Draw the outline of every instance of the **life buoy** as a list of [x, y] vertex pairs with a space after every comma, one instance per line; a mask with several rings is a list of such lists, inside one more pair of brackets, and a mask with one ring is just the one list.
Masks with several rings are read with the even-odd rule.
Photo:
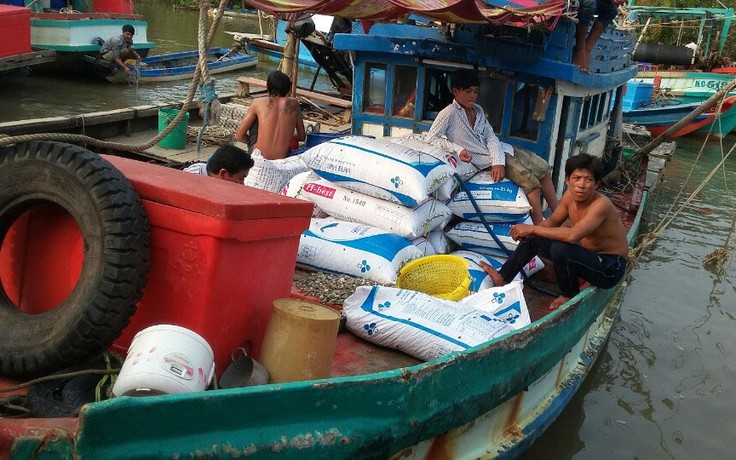
[[0, 285], [0, 373], [12, 377], [29, 377], [62, 369], [85, 361], [107, 349], [128, 323], [145, 284], [150, 255], [149, 226], [139, 196], [121, 173], [98, 155], [81, 147], [64, 143], [39, 141], [19, 144], [0, 150], [0, 242], [4, 241], [11, 226], [24, 212], [41, 203], [53, 203], [65, 209], [76, 221], [84, 243], [83, 266], [73, 291], [58, 305], [49, 311], [33, 315], [24, 312], [10, 300], [5, 288]]

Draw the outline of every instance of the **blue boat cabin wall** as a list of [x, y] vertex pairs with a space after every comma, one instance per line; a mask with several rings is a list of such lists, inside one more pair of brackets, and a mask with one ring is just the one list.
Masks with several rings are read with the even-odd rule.
[[334, 47], [354, 51], [353, 133], [378, 137], [402, 135], [427, 131], [439, 111], [452, 101], [448, 76], [457, 68], [475, 68], [482, 80], [478, 103], [483, 106], [499, 138], [508, 143], [534, 152], [553, 166], [553, 180], [560, 191], [564, 182], [564, 161], [581, 151], [601, 156], [604, 150], [612, 104], [616, 89], [635, 76], [636, 69], [631, 60], [634, 34], [610, 28], [601, 38], [591, 63], [591, 73], [587, 75], [571, 64], [576, 24], [563, 19], [552, 32], [513, 27], [467, 26], [454, 30], [403, 24], [375, 24], [367, 34], [336, 34]]

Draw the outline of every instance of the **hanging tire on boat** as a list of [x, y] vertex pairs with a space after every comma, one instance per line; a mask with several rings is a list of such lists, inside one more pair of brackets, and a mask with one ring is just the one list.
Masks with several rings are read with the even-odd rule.
[[[26, 313], [10, 299], [4, 285], [0, 284], [0, 374], [13, 377], [29, 377], [78, 364], [107, 349], [128, 323], [145, 284], [150, 252], [149, 226], [139, 197], [131, 185], [119, 171], [98, 155], [78, 146], [55, 142], [29, 142], [0, 150], [0, 245], [4, 243], [12, 224], [23, 214], [38, 205], [51, 203], [62, 208], [75, 220], [83, 241], [83, 260], [79, 276], [69, 295], [50, 310], [34, 314]], [[51, 259], [43, 263], [56, 263]]]

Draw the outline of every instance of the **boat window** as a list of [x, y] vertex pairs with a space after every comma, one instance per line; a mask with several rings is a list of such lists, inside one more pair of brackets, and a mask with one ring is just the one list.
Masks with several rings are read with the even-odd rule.
[[586, 97], [583, 104], [582, 114], [580, 119], [579, 130], [583, 130], [587, 129], [589, 117], [592, 98]]
[[480, 91], [478, 96], [477, 103], [482, 106], [487, 115], [489, 121], [496, 133], [500, 133], [503, 116], [505, 98], [508, 81], [490, 77], [484, 77], [481, 81]]
[[449, 72], [437, 69], [427, 69], [425, 76], [425, 80], [424, 99], [425, 103], [422, 114], [422, 119], [435, 119], [437, 113], [452, 102], [453, 98], [449, 85]]
[[597, 117], [600, 100], [601, 99], [600, 94], [597, 94], [592, 97], [591, 101], [591, 105], [588, 122], [588, 126], [592, 126], [596, 124], [596, 117]]
[[408, 117], [413, 118], [415, 113], [416, 93], [417, 71], [417, 67], [397, 65], [394, 70], [394, 79], [392, 107], [392, 114], [401, 117]]
[[537, 141], [539, 129], [539, 122], [533, 119], [532, 115], [536, 105], [538, 93], [540, 89], [539, 85], [522, 82], [517, 82], [514, 93], [510, 135], [514, 137]]
[[365, 81], [365, 87], [363, 97], [363, 111], [372, 113], [385, 114], [386, 82], [386, 64], [367, 64], [364, 77]]
[[601, 102], [598, 106], [598, 115], [596, 118], [596, 123], [601, 123], [599, 122], [603, 121], [603, 116], [606, 112], [606, 107], [608, 104], [608, 93], [604, 93], [602, 94], [601, 95]]

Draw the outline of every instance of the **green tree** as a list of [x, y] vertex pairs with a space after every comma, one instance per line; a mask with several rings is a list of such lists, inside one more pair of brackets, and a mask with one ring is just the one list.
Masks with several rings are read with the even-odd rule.
[[[658, 42], [670, 44], [675, 44], [679, 43], [683, 45], [688, 43], [697, 41], [697, 36], [699, 24], [698, 22], [679, 24], [675, 22], [669, 22], [671, 23], [651, 28], [647, 33], [645, 39], [650, 42]], [[733, 0], [636, 0], [629, 2], [639, 6], [655, 6], [673, 8], [715, 8], [722, 9], [729, 8], [734, 9]], [[723, 55], [729, 57], [732, 63], [736, 62], [736, 18], [733, 19], [724, 48]], [[720, 28], [720, 23], [716, 27]]]

